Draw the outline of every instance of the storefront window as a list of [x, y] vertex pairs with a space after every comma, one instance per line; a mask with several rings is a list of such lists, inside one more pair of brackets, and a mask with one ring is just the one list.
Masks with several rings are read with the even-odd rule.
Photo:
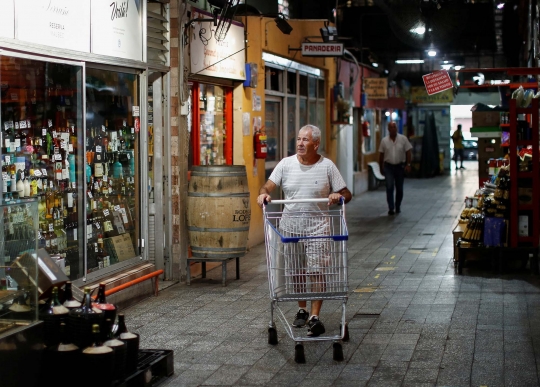
[[80, 252], [82, 231], [78, 227], [79, 221], [83, 219], [81, 208], [82, 177], [80, 168], [83, 163], [83, 154], [80, 145], [82, 138], [82, 66], [2, 56], [0, 60], [0, 81], [1, 99], [0, 106], [2, 157], [3, 200], [6, 204], [28, 199], [38, 200], [39, 248], [45, 248], [48, 252], [65, 258], [66, 274], [73, 279], [81, 271], [82, 261]]
[[287, 100], [287, 156], [290, 156], [296, 154], [296, 140], [297, 136], [296, 119], [296, 98], [292, 97], [288, 97]]
[[282, 83], [283, 71], [267, 66], [265, 72], [265, 89], [275, 91], [282, 91]]
[[[300, 98], [299, 103], [299, 127], [301, 128], [306, 125], [308, 124], [308, 118], [307, 99], [305, 98]], [[314, 125], [318, 125], [315, 122]]]
[[140, 217], [139, 166], [140, 161], [139, 136], [140, 126], [138, 88], [138, 78], [136, 74], [124, 73], [88, 68], [86, 72], [86, 154], [84, 199], [86, 211], [86, 272], [89, 273], [140, 255], [139, 246], [140, 231], [139, 222]]
[[193, 127], [191, 133], [192, 151], [193, 157], [191, 165], [217, 165], [232, 164], [232, 89], [215, 85], [201, 84], [194, 85], [193, 94], [193, 98], [198, 95], [197, 100], [193, 99], [193, 105], [194, 113], [192, 117], [192, 123]]
[[366, 136], [363, 141], [364, 149], [364, 153], [368, 154], [373, 152], [375, 147], [374, 143], [375, 139], [375, 115], [373, 111], [374, 110], [366, 109], [364, 113], [364, 119], [369, 125], [370, 132], [370, 136]]

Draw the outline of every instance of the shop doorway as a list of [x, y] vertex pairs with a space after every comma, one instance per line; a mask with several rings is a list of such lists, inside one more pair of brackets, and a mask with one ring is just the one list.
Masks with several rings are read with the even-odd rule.
[[450, 149], [451, 137], [450, 139], [451, 124], [450, 105], [438, 106], [419, 106], [418, 124], [419, 132], [423, 134], [427, 119], [433, 114], [437, 135], [442, 170], [440, 172], [448, 171], [450, 170], [451, 154]]

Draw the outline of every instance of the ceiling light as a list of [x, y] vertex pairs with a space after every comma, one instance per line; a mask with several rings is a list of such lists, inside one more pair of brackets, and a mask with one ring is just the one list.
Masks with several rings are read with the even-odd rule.
[[379, 65], [378, 63], [374, 62], [372, 64], [373, 67], [377, 68]]
[[419, 64], [424, 63], [424, 60], [420, 59], [404, 59], [400, 60], [395, 60], [395, 63], [398, 64]]
[[428, 56], [433, 57], [435, 57], [437, 55], [437, 51], [433, 49], [431, 49], [427, 51]]
[[442, 67], [442, 69], [446, 70], [450, 70], [452, 68], [452, 64], [444, 64], [440, 66]]
[[503, 9], [505, 5], [504, 3], [499, 3], [497, 6], [498, 9]]
[[456, 66], [453, 68], [457, 71], [461, 70], [464, 66], [458, 66], [460, 65]]
[[388, 111], [386, 111], [385, 114], [386, 117], [389, 117], [390, 116], [390, 112]]
[[277, 17], [274, 20], [279, 30], [284, 34], [290, 35], [293, 29], [291, 25], [287, 22], [284, 15], [280, 13], [279, 13]]
[[410, 29], [410, 32], [420, 35], [421, 35], [425, 34], [426, 30], [424, 26], [422, 25], [420, 25], [414, 28]]
[[450, 62], [448, 60], [444, 60], [443, 62], [444, 64], [448, 64]]
[[389, 72], [386, 68], [384, 71], [384, 75], [385, 73], [386, 75], [390, 73]]

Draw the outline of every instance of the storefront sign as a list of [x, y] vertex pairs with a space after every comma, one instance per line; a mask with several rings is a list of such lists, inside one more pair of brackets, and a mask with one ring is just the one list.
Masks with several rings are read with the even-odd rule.
[[[90, 0], [15, 0], [16, 17], [17, 25], [16, 38], [28, 42], [61, 48], [86, 52], [90, 52]], [[0, 13], [4, 12], [3, 7]]]
[[142, 61], [142, 53], [143, 49], [142, 44], [142, 0], [92, 0], [91, 7], [92, 33], [92, 45], [91, 49], [93, 53], [135, 60]]
[[342, 56], [344, 52], [344, 48], [342, 43], [302, 43], [302, 56], [321, 56], [325, 57]]
[[[214, 29], [211, 22], [197, 22], [193, 24], [194, 28], [191, 31], [191, 73], [220, 78], [245, 80], [244, 27], [239, 23], [233, 21], [227, 34], [225, 40], [217, 42], [212, 31]], [[192, 18], [208, 18], [212, 16], [206, 12], [198, 11], [194, 11]]]
[[388, 78], [364, 78], [364, 89], [367, 96], [368, 100], [379, 99], [388, 99]]
[[453, 102], [453, 89], [448, 89], [442, 92], [436, 93], [438, 94], [428, 95], [424, 87], [419, 86], [417, 87], [411, 87], [410, 100], [411, 103], [417, 103], [440, 104], [448, 104]]
[[14, 38], [15, 19], [14, 6], [14, 0], [0, 0], [0, 37]]
[[442, 92], [442, 91], [453, 88], [453, 84], [451, 80], [447, 71], [445, 70], [441, 70], [422, 76], [428, 94], [431, 95]]

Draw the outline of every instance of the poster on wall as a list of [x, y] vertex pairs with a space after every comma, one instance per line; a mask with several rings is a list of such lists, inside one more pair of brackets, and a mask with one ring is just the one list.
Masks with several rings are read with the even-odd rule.
[[143, 0], [92, 0], [91, 5], [91, 18], [92, 22], [91, 31], [92, 38], [91, 51], [96, 54], [112, 56], [127, 59], [142, 61], [142, 4]]
[[14, 0], [0, 0], [0, 37], [14, 38], [15, 19], [14, 4]]
[[61, 48], [86, 52], [90, 52], [90, 0], [19, 0], [15, 0], [17, 30], [15, 38], [28, 42]]
[[[245, 80], [244, 27], [239, 23], [233, 21], [227, 34], [225, 39], [220, 42], [216, 41], [213, 31], [215, 28], [211, 22], [196, 22], [193, 24], [194, 28], [191, 32], [191, 39], [190, 43], [191, 49], [191, 73], [220, 78], [241, 80]], [[192, 18], [212, 18], [211, 14], [198, 10], [194, 10]]]

